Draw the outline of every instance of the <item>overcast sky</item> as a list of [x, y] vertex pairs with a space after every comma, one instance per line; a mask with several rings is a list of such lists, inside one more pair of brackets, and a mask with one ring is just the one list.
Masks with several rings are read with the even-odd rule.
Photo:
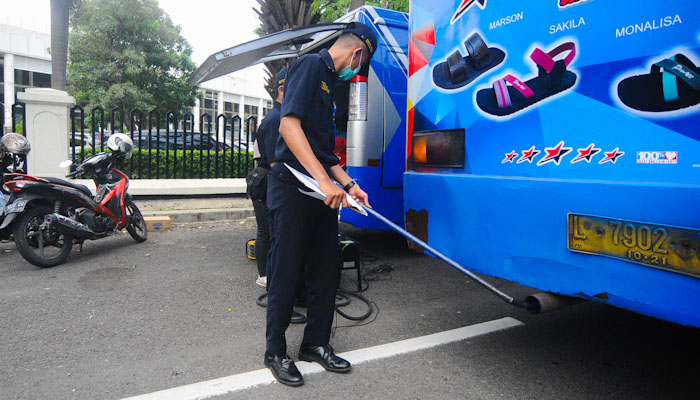
[[[175, 0], [158, 0], [161, 8], [170, 16], [174, 23], [182, 27], [182, 33], [193, 48], [192, 58], [199, 66], [210, 54], [257, 38], [254, 31], [259, 25], [259, 21], [252, 8], [258, 4], [255, 0], [197, 0], [193, 1]], [[0, 0], [0, 23], [18, 26], [47, 33], [50, 33], [50, 0]], [[245, 75], [261, 73], [260, 67], [245, 71]]]

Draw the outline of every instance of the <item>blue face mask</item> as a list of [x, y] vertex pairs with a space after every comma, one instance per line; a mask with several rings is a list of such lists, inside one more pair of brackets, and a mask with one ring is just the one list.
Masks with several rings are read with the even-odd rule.
[[[354, 69], [351, 68], [354, 58], [355, 55], [353, 53], [350, 64], [345, 68], [338, 74], [338, 78], [342, 81], [348, 81], [354, 77], [359, 71], [360, 69], [360, 65], [359, 65]], [[361, 59], [361, 51], [360, 53], [360, 61]]]

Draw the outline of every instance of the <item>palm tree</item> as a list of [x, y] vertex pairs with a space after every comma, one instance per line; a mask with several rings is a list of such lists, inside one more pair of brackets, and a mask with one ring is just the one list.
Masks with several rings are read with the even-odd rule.
[[365, 5], [365, 0], [351, 0], [351, 3], [350, 10], [353, 10], [364, 5]]
[[50, 0], [51, 14], [51, 60], [52, 65], [51, 88], [66, 91], [66, 71], [68, 47], [69, 17], [70, 0]]
[[[261, 36], [288, 29], [302, 27], [317, 24], [320, 20], [320, 16], [313, 6], [313, 0], [257, 0], [260, 9], [253, 9], [258, 15], [261, 25], [257, 32]], [[277, 60], [265, 63], [268, 74], [266, 89], [270, 94], [273, 99], [276, 98], [275, 85], [274, 81], [277, 72], [289, 64], [289, 60]]]

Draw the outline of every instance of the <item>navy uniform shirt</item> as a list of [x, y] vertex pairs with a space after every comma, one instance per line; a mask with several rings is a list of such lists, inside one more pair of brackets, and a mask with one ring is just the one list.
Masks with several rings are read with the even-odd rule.
[[[333, 91], [337, 78], [333, 60], [326, 49], [322, 49], [319, 53], [304, 55], [290, 66], [286, 77], [283, 102], [281, 108], [281, 118], [292, 114], [300, 119], [302, 128], [313, 152], [328, 174], [331, 167], [338, 164], [338, 159], [333, 153], [335, 142], [333, 123]], [[290, 150], [280, 134], [275, 147], [275, 162], [284, 162], [308, 175], [306, 171]]]
[[268, 113], [259, 126], [257, 141], [260, 154], [260, 165], [267, 168], [272, 160], [274, 160], [274, 153], [277, 139], [279, 135], [280, 113], [281, 104], [279, 102], [275, 101], [272, 109]]

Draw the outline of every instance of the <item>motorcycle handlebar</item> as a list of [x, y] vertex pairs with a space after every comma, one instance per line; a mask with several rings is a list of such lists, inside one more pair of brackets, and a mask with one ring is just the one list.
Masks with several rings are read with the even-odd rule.
[[83, 170], [79, 168], [74, 171], [66, 175], [67, 178], [72, 178], [84, 172], [83, 171]]

